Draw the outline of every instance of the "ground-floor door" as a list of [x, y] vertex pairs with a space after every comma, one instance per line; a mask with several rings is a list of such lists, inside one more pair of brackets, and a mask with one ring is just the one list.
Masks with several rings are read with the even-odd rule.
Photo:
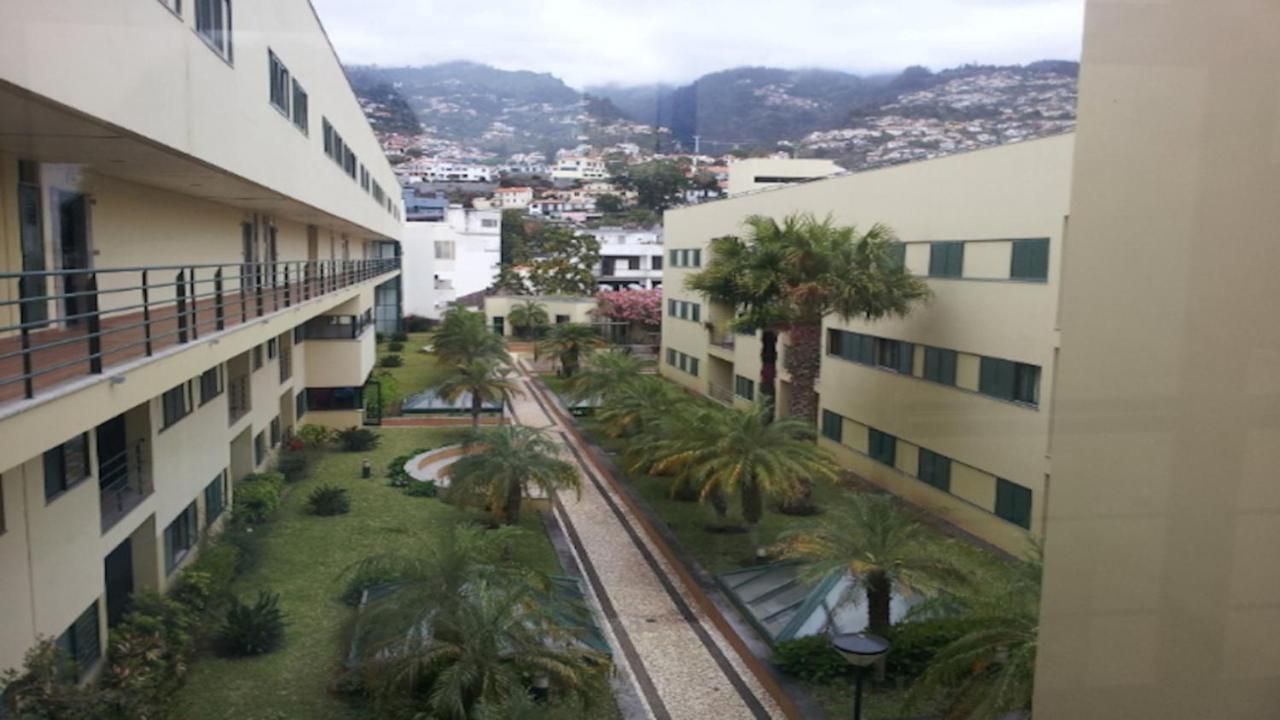
[[106, 583], [106, 596], [108, 627], [114, 627], [127, 613], [134, 588], [131, 539], [126, 539], [106, 557], [104, 564]]

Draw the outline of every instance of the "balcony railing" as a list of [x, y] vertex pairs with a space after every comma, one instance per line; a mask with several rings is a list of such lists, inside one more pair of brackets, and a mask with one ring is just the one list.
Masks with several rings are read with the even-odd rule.
[[135, 458], [133, 470], [129, 465], [129, 449], [123, 450], [114, 456], [103, 461], [100, 467], [100, 510], [101, 532], [106, 532], [151, 494], [151, 489], [145, 481], [145, 443], [140, 441], [135, 444], [133, 451]]
[[35, 396], [60, 383], [89, 375], [103, 374], [107, 368], [201, 338], [376, 277], [401, 267], [398, 257], [368, 260], [152, 266], [104, 269], [78, 269], [0, 273], [1, 298], [0, 311], [0, 321], [12, 323], [0, 327], [0, 403]]
[[734, 349], [737, 335], [735, 333], [724, 331], [711, 331], [709, 340], [711, 345], [730, 350]]
[[708, 395], [714, 400], [728, 406], [733, 406], [734, 396], [732, 389], [728, 387], [713, 383], [708, 383]]

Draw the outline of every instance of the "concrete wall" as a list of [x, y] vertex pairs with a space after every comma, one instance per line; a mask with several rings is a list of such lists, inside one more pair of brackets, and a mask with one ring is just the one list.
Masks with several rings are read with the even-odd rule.
[[1038, 720], [1149, 718], [1244, 720], [1276, 717], [1280, 710], [1280, 489], [1276, 469], [1280, 461], [1280, 328], [1275, 315], [1280, 299], [1274, 273], [1280, 265], [1277, 142], [1280, 125], [1279, 44], [1280, 6], [1252, 1], [1138, 3], [1092, 0], [1087, 5], [1069, 241], [1065, 255], [1061, 316], [1062, 340], [1052, 424], [1053, 471], [1034, 712]]
[[[438, 320], [455, 299], [490, 287], [496, 277], [500, 261], [501, 211], [481, 211], [452, 207], [447, 210], [446, 219], [440, 222], [410, 222], [406, 226], [403, 248], [403, 262], [405, 273], [405, 313]], [[436, 242], [452, 243], [453, 258], [436, 258]], [[485, 227], [486, 221], [494, 224]]]
[[842, 172], [842, 168], [830, 160], [773, 158], [750, 158], [732, 161], [728, 170], [728, 192], [730, 196], [772, 187], [779, 187], [780, 183], [767, 181], [766, 178], [787, 178], [790, 182], [824, 177]]
[[593, 319], [591, 312], [598, 306], [594, 298], [561, 296], [491, 296], [484, 299], [484, 310], [488, 327], [493, 328], [495, 316], [503, 318], [504, 335], [508, 337], [514, 336], [515, 330], [508, 318], [511, 308], [524, 302], [532, 300], [543, 305], [548, 315], [549, 323], [555, 323], [558, 316], [568, 316], [568, 322], [577, 323], [591, 323]]
[[[994, 515], [997, 476], [1033, 490], [1033, 532], [1042, 532], [1053, 368], [1057, 345], [1056, 314], [1063, 229], [1068, 206], [1073, 137], [1063, 136], [779, 188], [666, 213], [662, 375], [697, 392], [708, 392], [710, 383], [732, 390], [733, 375], [759, 379], [759, 341], [755, 337], [736, 335], [732, 350], [710, 344], [712, 332], [722, 337], [733, 310], [714, 304], [685, 287], [685, 277], [699, 269], [673, 265], [671, 252], [701, 247], [703, 267], [710, 261], [709, 241], [714, 237], [743, 233], [742, 220], [754, 213], [779, 218], [803, 211], [865, 229], [877, 222], [887, 223], [905, 243], [907, 269], [922, 276], [928, 273], [931, 241], [965, 241], [965, 256], [961, 278], [929, 278], [934, 297], [905, 318], [874, 322], [828, 317], [823, 330], [833, 328], [917, 344], [914, 373], [906, 375], [825, 355], [818, 387], [821, 407], [847, 419], [844, 448], [824, 440], [848, 468], [892, 491], [937, 511], [959, 526], [1016, 553], [1025, 550], [1026, 531]], [[1030, 363], [1041, 368], [1039, 407], [1014, 404], [976, 393], [979, 355]], [[1049, 278], [1034, 282], [1009, 279], [1012, 240], [1022, 238], [1049, 239]], [[912, 457], [920, 446], [953, 459], [953, 492], [941, 492], [917, 479]], [[957, 387], [923, 380], [923, 344], [959, 352]], [[898, 436], [898, 467], [886, 467], [864, 455], [866, 426]], [[703, 359], [698, 378], [666, 364], [666, 347]], [[700, 321], [670, 317], [664, 304], [672, 299], [701, 304]], [[790, 399], [789, 374], [780, 366], [779, 402], [784, 408]], [[785, 335], [779, 343], [782, 356], [788, 344]]]

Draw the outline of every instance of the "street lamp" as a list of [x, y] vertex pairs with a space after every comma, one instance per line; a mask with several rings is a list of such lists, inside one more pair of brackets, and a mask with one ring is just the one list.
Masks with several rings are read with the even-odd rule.
[[834, 636], [831, 641], [832, 646], [855, 670], [855, 691], [854, 720], [861, 720], [861, 708], [864, 679], [867, 669], [873, 665], [888, 652], [891, 643], [879, 636], [866, 632], [860, 633], [842, 634]]

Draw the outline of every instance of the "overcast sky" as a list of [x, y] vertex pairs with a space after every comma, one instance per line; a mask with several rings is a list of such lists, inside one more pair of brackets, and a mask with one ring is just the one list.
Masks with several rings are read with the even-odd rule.
[[419, 65], [454, 60], [474, 60], [502, 68], [550, 72], [576, 87], [601, 83], [686, 82], [708, 72], [744, 65], [833, 68], [864, 73], [899, 70], [913, 63], [939, 69], [969, 62], [1008, 64], [1044, 59], [1079, 59], [1084, 0], [520, 0], [479, 0], [312, 0], [344, 64]]

